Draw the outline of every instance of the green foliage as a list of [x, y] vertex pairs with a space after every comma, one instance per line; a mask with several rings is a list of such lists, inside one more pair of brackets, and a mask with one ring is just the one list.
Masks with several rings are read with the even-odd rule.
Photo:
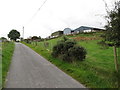
[[8, 40], [4, 37], [1, 37], [0, 40]]
[[64, 46], [64, 43], [60, 42], [60, 43], [54, 46], [53, 49], [52, 56], [56, 57], [60, 56], [58, 55], [61, 54], [65, 51], [62, 50]]
[[24, 39], [24, 42], [31, 44], [31, 39]]
[[117, 53], [117, 49], [116, 48], [120, 47], [120, 1], [116, 1], [115, 4], [114, 9], [110, 11], [107, 11], [108, 14], [107, 18], [107, 22], [108, 22], [106, 26], [105, 25], [106, 31], [102, 36], [104, 40], [102, 41], [104, 42], [110, 46], [113, 46], [114, 58], [114, 60], [116, 72], [118, 72], [119, 66], [118, 60], [117, 56], [118, 58]]
[[35, 40], [39, 39], [39, 37], [35, 36], [34, 36], [30, 39], [34, 41]]
[[83, 47], [79, 46], [75, 46], [71, 48], [70, 48], [68, 52], [70, 53], [68, 54], [72, 57], [71, 58], [78, 60], [82, 60], [85, 59], [87, 53], [85, 49]]
[[57, 43], [58, 44], [54, 46], [53, 49], [52, 56], [54, 57], [58, 57], [63, 60], [66, 61], [71, 62], [77, 60], [81, 60], [82, 62], [83, 58], [84, 60], [86, 55], [86, 51], [83, 47], [79, 46], [76, 46], [77, 42], [76, 44], [76, 41], [67, 39], [66, 37], [63, 37], [63, 40], [62, 40]]
[[104, 27], [106, 28], [106, 31], [103, 36], [102, 34], [102, 38], [103, 37], [105, 42], [109, 44], [109, 43], [113, 43], [110, 45], [115, 46], [113, 45], [120, 46], [120, 1], [117, 2], [115, 2], [115, 4], [114, 9], [109, 12], [108, 13], [107, 19], [109, 20], [107, 20], [108, 24]]
[[8, 36], [10, 39], [15, 41], [20, 38], [20, 34], [16, 29], [15, 31], [14, 29], [10, 31], [8, 35]]
[[0, 40], [2, 40], [2, 42], [7, 42], [8, 41], [5, 37], [1, 37]]

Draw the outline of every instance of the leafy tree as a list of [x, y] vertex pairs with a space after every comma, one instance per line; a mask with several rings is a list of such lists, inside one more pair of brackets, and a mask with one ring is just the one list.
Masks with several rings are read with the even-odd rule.
[[8, 40], [4, 37], [1, 37], [0, 40], [2, 40], [2, 42], [4, 42]]
[[36, 36], [33, 36], [31, 39], [34, 41], [40, 38]]
[[105, 34], [101, 36], [105, 39], [103, 40], [105, 43], [106, 44], [113, 47], [114, 55], [115, 68], [118, 73], [118, 61], [117, 52], [117, 48], [120, 47], [120, 1], [117, 2], [115, 2], [115, 5], [113, 10], [109, 11], [107, 11], [108, 15], [106, 18], [107, 18], [107, 25], [105, 26], [106, 30], [106, 32], [104, 33]]
[[40, 37], [34, 36], [30, 39], [33, 41], [34, 41], [36, 46], [37, 46], [37, 42], [41, 41], [41, 37], [39, 36]]
[[41, 40], [42, 39], [41, 36], [37, 37]]
[[20, 38], [20, 34], [17, 30], [13, 29], [9, 32], [8, 37], [11, 39], [9, 40], [14, 40], [15, 41]]

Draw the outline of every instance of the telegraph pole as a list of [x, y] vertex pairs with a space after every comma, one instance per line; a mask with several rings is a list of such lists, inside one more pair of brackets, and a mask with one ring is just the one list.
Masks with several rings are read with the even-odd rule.
[[24, 25], [23, 27], [23, 40], [24, 38]]

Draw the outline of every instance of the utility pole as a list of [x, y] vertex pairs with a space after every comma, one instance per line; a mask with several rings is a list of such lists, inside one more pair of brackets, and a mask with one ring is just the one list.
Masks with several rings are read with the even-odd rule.
[[23, 40], [24, 38], [24, 25], [23, 27]]
[[[52, 41], [51, 44], [51, 49], [50, 47], [51, 50], [50, 51], [52, 52]], [[52, 35], [53, 30], [51, 30], [51, 36]], [[50, 35], [50, 39], [51, 37]]]

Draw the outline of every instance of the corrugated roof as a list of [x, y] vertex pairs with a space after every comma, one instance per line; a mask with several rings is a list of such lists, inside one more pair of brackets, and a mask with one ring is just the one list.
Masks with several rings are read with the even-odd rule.
[[102, 29], [90, 27], [84, 26], [82, 26], [78, 28], [74, 30], [74, 31], [87, 30], [91, 29], [102, 30]]
[[75, 31], [85, 30], [94, 29], [91, 27], [82, 26], [74, 30]]

